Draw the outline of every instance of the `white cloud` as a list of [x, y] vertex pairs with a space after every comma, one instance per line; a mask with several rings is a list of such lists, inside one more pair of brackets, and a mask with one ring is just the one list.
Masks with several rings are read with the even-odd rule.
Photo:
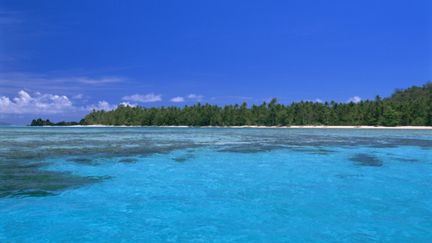
[[108, 103], [110, 102], [104, 101], [100, 101], [96, 104], [94, 104], [86, 107], [86, 110], [90, 111], [95, 110], [100, 110], [109, 111], [113, 110], [117, 108], [117, 105], [112, 105]]
[[122, 102], [118, 105], [121, 106], [135, 107], [138, 105], [136, 104], [132, 104], [128, 102]]
[[44, 114], [48, 115], [53, 114], [63, 114], [76, 112], [77, 113], [83, 113], [94, 110], [101, 110], [110, 111], [115, 109], [120, 105], [134, 107], [138, 105], [127, 102], [123, 102], [117, 105], [110, 104], [109, 102], [102, 100], [95, 104], [83, 106], [74, 106], [72, 102], [68, 97], [63, 95], [47, 94], [36, 92], [31, 94], [23, 90], [18, 92], [17, 97], [13, 97], [0, 96], [0, 116], [6, 115], [25, 115]]
[[195, 100], [199, 101], [203, 99], [204, 96], [195, 94], [190, 94], [186, 97], [189, 99]]
[[128, 101], [145, 103], [162, 101], [162, 96], [159, 94], [150, 93], [144, 95], [136, 94], [129, 96], [125, 96], [121, 99]]
[[361, 102], [362, 98], [361, 100], [361, 97], [357, 96], [352, 96], [354, 97], [350, 97], [347, 102], [352, 103], [350, 102], [354, 103], [358, 103]]
[[0, 97], [0, 113], [9, 114], [52, 114], [63, 113], [74, 109], [72, 103], [67, 96], [61, 95], [46, 94], [36, 93], [32, 96], [24, 90], [20, 90], [16, 98], [10, 99], [9, 97], [3, 96]]
[[169, 101], [177, 103], [183, 102], [186, 100], [182, 97], [179, 96], [175, 97], [174, 97]]
[[87, 111], [92, 111], [94, 110], [99, 111], [103, 110], [105, 111], [109, 111], [117, 109], [120, 106], [124, 106], [135, 107], [138, 105], [136, 104], [132, 104], [128, 102], [122, 102], [117, 105], [110, 104], [109, 102], [105, 101], [100, 101], [96, 104], [90, 105], [84, 108], [83, 109]]
[[194, 94], [190, 94], [184, 97], [182, 96], [177, 96], [170, 99], [171, 102], [177, 103], [186, 102], [187, 100], [192, 101], [201, 101], [204, 97], [205, 96]]
[[319, 103], [323, 103], [323, 100], [322, 100], [318, 98], [317, 98], [313, 101]]

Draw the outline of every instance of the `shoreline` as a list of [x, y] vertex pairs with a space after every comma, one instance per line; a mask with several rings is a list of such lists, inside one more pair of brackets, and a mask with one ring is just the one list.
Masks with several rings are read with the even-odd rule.
[[44, 127], [71, 127], [80, 128], [78, 127], [87, 128], [107, 128], [111, 127], [114, 128], [214, 128], [237, 129], [241, 128], [246, 129], [375, 129], [377, 130], [381, 129], [390, 130], [432, 130], [432, 126], [397, 126], [393, 127], [379, 126], [328, 126], [320, 125], [288, 126], [256, 126], [252, 125], [240, 126], [138, 126], [116, 125], [74, 125], [72, 126], [41, 126]]

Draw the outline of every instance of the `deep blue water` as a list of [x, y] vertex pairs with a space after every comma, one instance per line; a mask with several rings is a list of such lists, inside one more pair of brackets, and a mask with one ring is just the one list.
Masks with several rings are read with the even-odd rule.
[[8, 128], [0, 128], [0, 242], [406, 242], [432, 242], [432, 131], [304, 129], [236, 129], [146, 128]]

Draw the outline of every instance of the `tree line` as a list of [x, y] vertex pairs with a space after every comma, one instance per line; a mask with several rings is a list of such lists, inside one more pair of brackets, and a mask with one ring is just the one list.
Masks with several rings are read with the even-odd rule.
[[30, 126], [69, 126], [78, 125], [82, 125], [85, 123], [84, 120], [82, 120], [79, 122], [67, 122], [63, 121], [55, 123], [56, 122], [52, 122], [48, 119], [44, 120], [44, 119], [43, 119], [40, 118], [32, 120]]
[[121, 106], [111, 111], [98, 111], [94, 110], [84, 117], [78, 124], [85, 125], [99, 124], [104, 125], [128, 125], [151, 126], [177, 125], [196, 126], [235, 126], [250, 125], [273, 126], [308, 125], [359, 125], [382, 126], [432, 126], [432, 84], [430, 82], [420, 87], [414, 86], [404, 90], [396, 90], [390, 97], [383, 99], [379, 96], [372, 100], [346, 103], [333, 101], [324, 103], [307, 101], [296, 102], [286, 105], [278, 103], [277, 99], [273, 99], [269, 102], [263, 102], [262, 104], [249, 106], [245, 103], [232, 105], [219, 106], [215, 105], [198, 103], [192, 106], [176, 107], [175, 106], [154, 108]]

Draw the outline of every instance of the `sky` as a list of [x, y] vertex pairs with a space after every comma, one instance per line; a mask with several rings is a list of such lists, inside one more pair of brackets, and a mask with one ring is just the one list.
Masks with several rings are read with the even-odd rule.
[[187, 0], [183, 1], [138, 1], [82, 0], [66, 1], [16, 0], [10, 1], [0, 0], [0, 122], [27, 124], [34, 118], [50, 118], [54, 120], [78, 120], [93, 109], [111, 110], [121, 103], [148, 107], [157, 106], [183, 106], [200, 102], [220, 105], [245, 102], [255, 105], [275, 97], [284, 104], [302, 100], [347, 102], [371, 99], [378, 95], [386, 97], [396, 89], [425, 84], [432, 79], [432, 6], [428, 0], [404, 1], [400, 0], [328, 1], [295, 0], [289, 1], [224, 1]]

